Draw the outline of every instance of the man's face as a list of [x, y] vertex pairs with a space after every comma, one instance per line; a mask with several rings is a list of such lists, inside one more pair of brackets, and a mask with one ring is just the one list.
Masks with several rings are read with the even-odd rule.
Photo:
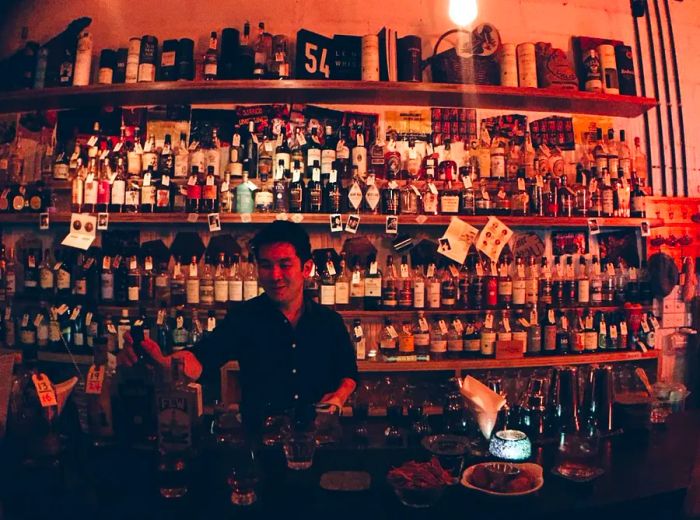
[[283, 242], [262, 246], [258, 252], [258, 279], [264, 290], [272, 300], [280, 304], [290, 303], [303, 294], [304, 280], [310, 273], [312, 265], [311, 259], [302, 264], [292, 244]]

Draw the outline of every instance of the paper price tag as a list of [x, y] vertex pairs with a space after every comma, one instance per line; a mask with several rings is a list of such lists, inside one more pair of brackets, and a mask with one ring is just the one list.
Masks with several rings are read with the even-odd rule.
[[199, 215], [195, 213], [189, 213], [187, 217], [187, 222], [192, 223], [196, 223], [198, 219]]
[[624, 322], [620, 322], [620, 331], [621, 335], [626, 336], [628, 335], [628, 332], [627, 323], [623, 321]]
[[208, 317], [207, 320], [207, 332], [213, 332], [216, 327], [216, 318], [214, 317]]
[[296, 213], [292, 215], [292, 220], [293, 222], [298, 224], [302, 222], [304, 219], [304, 218], [303, 214], [297, 213]]
[[606, 271], [608, 275], [614, 276], [615, 272], [615, 271], [614, 267], [612, 263], [608, 262], [606, 265]]
[[43, 319], [45, 317], [41, 314], [37, 314], [33, 322], [35, 327], [39, 327], [43, 323]]
[[385, 328], [386, 331], [392, 339], [394, 339], [398, 337], [398, 334], [395, 329], [393, 325], [390, 325], [386, 327]]
[[459, 276], [459, 271], [455, 265], [454, 264], [450, 264], [448, 268], [453, 277], [456, 278]]
[[556, 323], [556, 319], [554, 310], [552, 309], [551, 308], [548, 312], [548, 320], [550, 324], [552, 324]]
[[101, 395], [104, 381], [105, 371], [105, 367], [103, 366], [97, 367], [93, 364], [90, 368], [86, 377], [85, 390], [85, 394], [96, 395]]
[[484, 322], [484, 327], [490, 329], [494, 328], [493, 327], [494, 316], [490, 313], [486, 315]]
[[660, 325], [657, 319], [654, 315], [651, 315], [649, 319], [652, 325], [655, 329], [659, 329], [660, 327]]
[[363, 330], [361, 326], [362, 325], [358, 325], [354, 327], [353, 331], [356, 338], [359, 339], [363, 337]]
[[648, 334], [650, 332], [650, 328], [648, 323], [646, 319], [644, 317], [641, 322], [641, 327], [644, 332]]
[[418, 224], [422, 224], [426, 222], [428, 220], [427, 216], [423, 215], [418, 215], [415, 220]]
[[452, 323], [456, 331], [460, 334], [462, 334], [464, 330], [464, 327], [461, 321], [457, 317]]
[[408, 278], [409, 276], [409, 269], [407, 264], [402, 263], [400, 266], [400, 277], [403, 278]]
[[524, 318], [519, 318], [518, 321], [519, 324], [525, 328], [529, 328], [530, 327], [530, 323]]
[[448, 332], [448, 328], [444, 319], [440, 319], [439, 321], [438, 319], [438, 325], [440, 330], [443, 334], [447, 334]]
[[436, 186], [432, 183], [428, 183], [428, 188], [431, 193], [436, 196], [438, 195], [438, 191]]
[[610, 335], [611, 339], [616, 340], [618, 337], [618, 331], [617, 326], [613, 325], [611, 325], [610, 328]]
[[122, 148], [123, 147], [123, 143], [120, 141], [118, 142], [117, 142], [113, 148], [113, 152], [115, 153], [119, 152]]
[[32, 380], [40, 402], [42, 407], [58, 406], [58, 405], [54, 389], [47, 375], [42, 373], [32, 375]]
[[503, 321], [504, 330], [508, 333], [512, 332], [511, 331], [511, 328], [509, 319], [508, 318], [504, 318]]
[[378, 266], [377, 261], [374, 261], [370, 263], [369, 272], [371, 275], [377, 274], [378, 270]]
[[117, 332], [116, 328], [113, 323], [109, 323], [107, 326], [107, 331], [111, 334], [117, 335]]
[[425, 332], [429, 331], [429, 326], [427, 321], [425, 317], [421, 317], [418, 321], [420, 330], [423, 332]]
[[87, 312], [85, 316], [85, 325], [88, 326], [92, 323], [93, 313], [91, 312]]
[[25, 313], [22, 318], [21, 321], [21, 327], [27, 327], [27, 326], [29, 322], [29, 314], [27, 313]]

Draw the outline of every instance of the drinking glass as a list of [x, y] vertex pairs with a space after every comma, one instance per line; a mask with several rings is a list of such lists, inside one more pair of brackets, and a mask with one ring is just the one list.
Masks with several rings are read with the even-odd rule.
[[186, 495], [188, 491], [189, 475], [189, 464], [183, 453], [175, 452], [161, 452], [158, 459], [157, 474], [160, 495], [164, 498], [169, 499], [175, 499], [180, 498]]
[[315, 431], [312, 425], [292, 424], [285, 434], [284, 439], [283, 446], [288, 468], [295, 470], [305, 470], [311, 467], [316, 446]]
[[254, 451], [246, 449], [241, 451], [234, 456], [233, 464], [228, 477], [228, 484], [232, 490], [231, 495], [231, 503], [238, 506], [249, 506], [256, 502], [257, 499], [256, 488], [260, 478], [260, 471]]

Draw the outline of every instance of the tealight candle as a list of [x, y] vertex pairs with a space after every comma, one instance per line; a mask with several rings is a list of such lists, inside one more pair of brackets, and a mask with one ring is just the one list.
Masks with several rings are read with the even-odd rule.
[[531, 443], [527, 436], [524, 432], [517, 430], [502, 430], [497, 432], [492, 436], [489, 447], [490, 454], [497, 458], [505, 460], [518, 461], [528, 459], [532, 452]]

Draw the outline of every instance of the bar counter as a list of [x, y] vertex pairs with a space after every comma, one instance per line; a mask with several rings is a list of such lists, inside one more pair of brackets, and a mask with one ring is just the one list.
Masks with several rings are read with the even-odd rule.
[[[457, 485], [449, 487], [438, 503], [427, 509], [413, 509], [401, 505], [386, 480], [386, 471], [409, 460], [429, 460], [429, 453], [420, 446], [386, 447], [379, 436], [373, 436], [368, 447], [360, 448], [344, 443], [317, 449], [312, 468], [305, 471], [287, 470], [281, 448], [262, 448], [257, 455], [263, 477], [258, 486], [258, 501], [250, 507], [230, 505], [230, 490], [226, 482], [230, 464], [230, 450], [217, 446], [207, 434], [192, 469], [194, 476], [187, 496], [183, 499], [165, 500], [158, 495], [155, 452], [115, 447], [95, 449], [77, 448], [70, 449], [58, 467], [40, 470], [20, 467], [10, 447], [3, 445], [0, 486], [1, 519], [40, 518], [127, 518], [172, 519], [305, 517], [309, 518], [518, 518], [637, 518], [661, 519], [681, 518], [683, 501], [689, 484], [700, 436], [700, 410], [672, 414], [665, 426], [613, 436], [601, 442], [601, 463], [606, 473], [590, 483], [572, 483], [551, 474], [556, 446], [534, 448], [532, 460], [544, 466], [544, 485], [538, 493], [522, 497], [491, 497]], [[329, 470], [359, 470], [368, 472], [372, 478], [370, 490], [361, 492], [328, 492], [319, 487], [320, 475]], [[370, 432], [381, 434], [382, 420], [370, 423]], [[465, 467], [484, 459], [467, 458]]]

